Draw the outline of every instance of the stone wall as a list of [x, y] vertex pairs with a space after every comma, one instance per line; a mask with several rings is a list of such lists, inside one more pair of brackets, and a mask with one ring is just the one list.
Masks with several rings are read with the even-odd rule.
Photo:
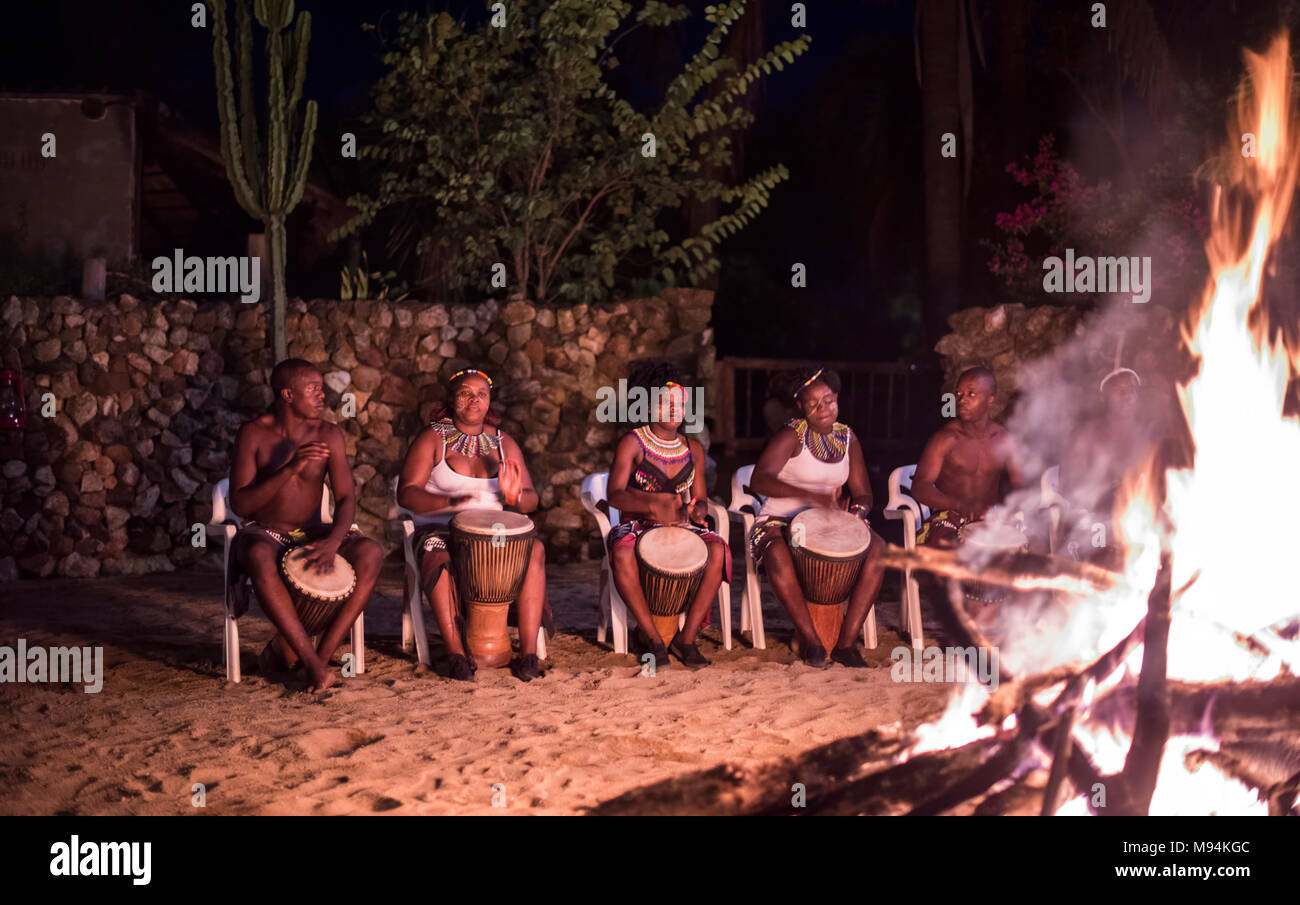
[[[4, 366], [22, 372], [28, 410], [26, 430], [0, 430], [0, 576], [86, 576], [162, 570], [192, 562], [207, 552], [193, 544], [193, 525], [210, 520], [212, 486], [229, 472], [231, 446], [240, 423], [266, 410], [273, 397], [266, 380], [266, 305], [140, 300], [125, 295], [105, 303], [11, 297], [0, 308], [0, 350]], [[596, 529], [577, 499], [583, 475], [608, 468], [614, 443], [625, 427], [596, 421], [596, 389], [617, 384], [634, 360], [667, 356], [703, 382], [709, 402], [714, 361], [710, 291], [670, 289], [657, 298], [564, 307], [543, 307], [519, 300], [471, 305], [291, 300], [288, 321], [291, 354], [317, 363], [325, 377], [328, 417], [343, 425], [359, 491], [358, 522], [378, 539], [391, 499], [389, 488], [407, 447], [443, 396], [442, 378], [463, 366], [482, 366], [497, 382], [494, 404], [504, 416], [503, 429], [520, 441], [542, 504], [535, 518], [554, 562], [585, 556]], [[340, 417], [345, 393], [355, 394], [355, 417]], [[53, 396], [54, 414], [45, 416], [47, 393]]]
[[[1177, 317], [1169, 309], [1153, 304], [1136, 305], [1128, 304], [1103, 311], [1090, 311], [1077, 307], [1038, 306], [1027, 308], [1021, 304], [1003, 304], [992, 307], [972, 307], [953, 314], [947, 322], [953, 330], [934, 346], [943, 363], [945, 391], [953, 389], [957, 376], [969, 367], [984, 366], [993, 369], [999, 387], [999, 413], [1014, 402], [1024, 380], [1057, 379], [1083, 387], [1095, 387], [1098, 380], [1119, 364], [1139, 371], [1146, 386], [1164, 389], [1184, 372], [1187, 361], [1180, 348]], [[1026, 369], [1027, 365], [1069, 345], [1069, 354], [1055, 356], [1051, 368]]]

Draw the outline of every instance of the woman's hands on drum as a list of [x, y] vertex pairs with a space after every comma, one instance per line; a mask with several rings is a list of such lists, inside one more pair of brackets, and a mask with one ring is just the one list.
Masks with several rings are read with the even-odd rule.
[[507, 505], [516, 505], [523, 491], [523, 477], [522, 466], [515, 460], [506, 457], [501, 463], [498, 475], [498, 479], [500, 491]]
[[708, 506], [706, 500], [702, 498], [696, 498], [691, 503], [688, 512], [688, 516], [691, 522], [701, 526], [707, 525]]
[[304, 559], [304, 564], [309, 570], [327, 574], [333, 572], [335, 564], [334, 559], [342, 542], [327, 537], [306, 546], [307, 554]]

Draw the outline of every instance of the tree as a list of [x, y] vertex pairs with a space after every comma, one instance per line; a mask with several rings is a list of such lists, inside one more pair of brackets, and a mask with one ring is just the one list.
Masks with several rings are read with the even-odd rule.
[[[302, 97], [311, 21], [309, 12], [301, 13], [294, 28], [282, 36], [294, 17], [294, 0], [253, 0], [254, 15], [267, 32], [268, 97], [266, 117], [267, 141], [263, 149], [253, 99], [252, 32], [248, 8], [243, 0], [235, 0], [239, 63], [238, 77], [239, 101], [237, 105], [228, 43], [225, 0], [210, 0], [213, 16], [214, 55], [223, 160], [238, 203], [253, 217], [265, 223], [272, 288], [272, 344], [276, 363], [287, 358], [285, 269], [286, 261], [286, 218], [301, 199], [306, 180], [317, 119], [316, 101], [306, 102], [296, 144], [291, 134], [299, 123], [297, 109]], [[286, 100], [285, 79], [292, 78], [292, 87]], [[290, 48], [287, 57], [284, 52], [285, 37]]]
[[[922, 146], [925, 189], [926, 269], [925, 323], [933, 340], [945, 333], [947, 317], [956, 311], [961, 300], [964, 271], [964, 212], [974, 154], [973, 98], [970, 45], [973, 40], [980, 51], [978, 25], [969, 22], [968, 0], [917, 0], [917, 23], [919, 30], [917, 69], [922, 89]], [[961, 142], [956, 158], [940, 156], [940, 138], [949, 132]]]
[[[771, 190], [788, 175], [780, 164], [732, 187], [704, 172], [710, 164], [724, 173], [732, 158], [727, 130], [743, 129], [753, 121], [741, 99], [761, 75], [792, 61], [811, 43], [808, 35], [780, 44], [742, 70], [718, 48], [745, 11], [745, 1], [706, 7], [705, 18], [713, 26], [704, 44], [668, 86], [661, 104], [644, 114], [606, 85], [603, 73], [619, 64], [613, 50], [623, 36], [640, 26], [668, 26], [687, 17], [686, 7], [648, 0], [620, 33], [633, 5], [624, 1], [593, 5], [582, 0], [514, 4], [473, 32], [447, 14], [402, 14], [394, 42], [382, 59], [391, 69], [374, 87], [374, 111], [366, 118], [374, 139], [361, 152], [384, 163], [377, 191], [348, 200], [359, 214], [334, 237], [352, 234], [384, 213], [392, 217], [388, 252], [400, 262], [412, 253], [440, 260], [447, 286], [490, 292], [503, 286], [492, 277], [504, 269], [509, 290], [540, 301], [591, 301], [607, 295], [635, 251], [647, 256], [655, 276], [670, 284], [697, 281], [720, 266], [715, 254], [722, 239], [744, 227], [766, 206]], [[660, 217], [691, 198], [719, 199], [731, 209], [674, 245]], [[706, 91], [717, 79], [724, 79], [715, 94]]]

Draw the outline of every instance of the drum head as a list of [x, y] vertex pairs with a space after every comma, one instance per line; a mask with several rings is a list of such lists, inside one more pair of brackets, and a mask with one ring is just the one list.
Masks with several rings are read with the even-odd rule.
[[841, 510], [814, 508], [799, 513], [790, 521], [790, 534], [792, 542], [796, 541], [810, 552], [833, 558], [851, 558], [862, 554], [869, 546], [871, 539], [870, 529], [864, 521], [857, 516]]
[[333, 571], [327, 573], [309, 569], [305, 561], [308, 554], [306, 547], [295, 547], [288, 551], [281, 560], [281, 571], [288, 582], [300, 592], [322, 600], [334, 600], [349, 597], [355, 588], [355, 573], [349, 562], [336, 553]]
[[451, 527], [467, 534], [491, 536], [513, 536], [526, 534], [535, 528], [533, 521], [522, 514], [501, 510], [469, 510], [458, 513], [451, 521]]
[[688, 574], [704, 568], [708, 559], [707, 545], [701, 537], [688, 529], [672, 526], [661, 526], [650, 529], [639, 538], [636, 544], [636, 554], [643, 563], [663, 573], [672, 574]]
[[1028, 544], [1028, 537], [1014, 525], [999, 522], [979, 521], [962, 526], [958, 532], [958, 539], [963, 544], [995, 550], [1016, 550]]

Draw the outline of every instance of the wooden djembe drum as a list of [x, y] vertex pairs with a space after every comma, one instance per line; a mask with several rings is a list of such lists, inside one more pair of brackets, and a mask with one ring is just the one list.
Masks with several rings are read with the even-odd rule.
[[687, 529], [674, 526], [660, 526], [647, 531], [638, 538], [635, 548], [642, 590], [657, 630], [665, 645], [670, 644], [679, 630], [680, 617], [698, 592], [708, 560], [707, 545], [697, 534]]
[[522, 514], [493, 510], [471, 510], [458, 513], [450, 524], [450, 552], [455, 568], [466, 617], [465, 644], [477, 663], [489, 667], [506, 666], [511, 660], [511, 647], [508, 628], [508, 607], [518, 598], [528, 570], [536, 529], [532, 520]]
[[832, 650], [838, 640], [843, 620], [843, 606], [859, 577], [869, 549], [871, 534], [867, 525], [857, 516], [840, 510], [815, 508], [803, 511], [792, 519], [787, 529], [787, 540], [793, 560], [795, 571], [807, 603], [814, 629], [828, 652]]

